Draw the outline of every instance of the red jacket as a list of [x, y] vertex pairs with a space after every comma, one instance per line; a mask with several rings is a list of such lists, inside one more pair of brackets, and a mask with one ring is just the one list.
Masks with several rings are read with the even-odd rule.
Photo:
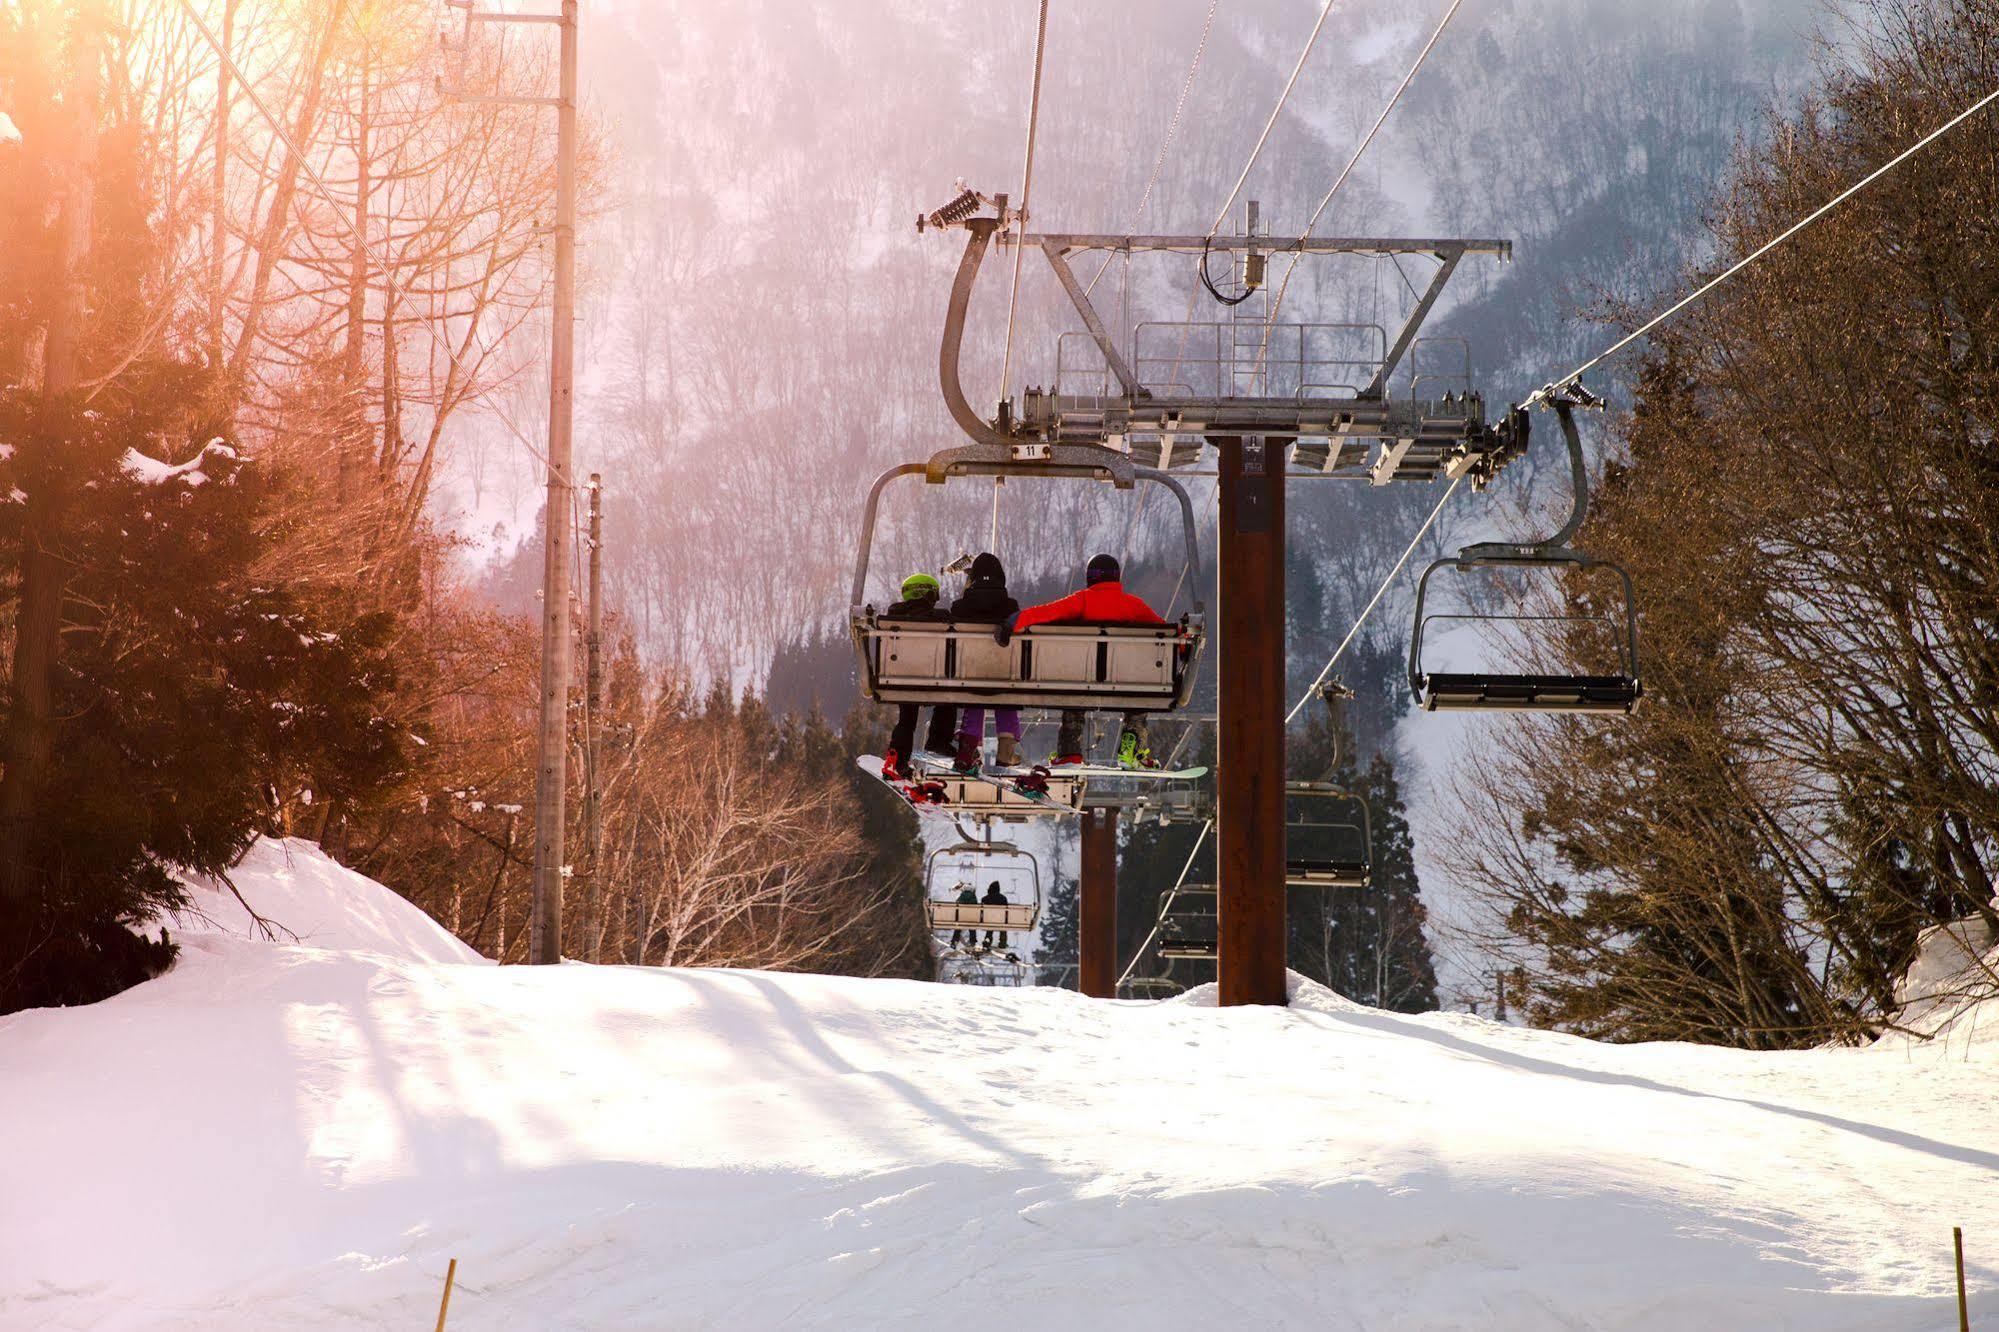
[[1057, 600], [1021, 610], [1014, 622], [1014, 630], [1021, 631], [1039, 624], [1094, 623], [1162, 624], [1166, 623], [1143, 600], [1124, 591], [1121, 582], [1107, 581], [1095, 584]]

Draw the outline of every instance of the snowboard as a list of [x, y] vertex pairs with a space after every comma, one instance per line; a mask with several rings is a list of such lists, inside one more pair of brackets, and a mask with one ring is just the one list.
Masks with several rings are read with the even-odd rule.
[[[931, 810], [943, 812], [949, 809], [943, 784], [931, 777], [920, 775], [914, 780], [891, 780], [883, 775], [881, 757], [873, 755], [863, 755], [856, 759], [857, 766], [887, 787], [920, 812]], [[948, 771], [950, 766], [946, 763], [943, 768]]]

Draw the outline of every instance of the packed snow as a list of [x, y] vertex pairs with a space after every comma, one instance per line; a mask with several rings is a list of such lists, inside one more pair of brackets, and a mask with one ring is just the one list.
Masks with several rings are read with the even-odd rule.
[[100, 1005], [1, 1018], [0, 1326], [71, 1328], [431, 1327], [448, 1259], [460, 1260], [450, 1327], [1579, 1328], [1935, 1329], [1954, 1325], [1949, 1227], [1966, 1228], [1974, 1322], [1999, 1315], [1999, 1016], [1958, 1040], [1767, 1056], [1677, 1045], [1615, 1047], [1453, 1015], [1399, 1016], [1363, 1009], [1300, 981], [1290, 1010], [1214, 1008], [1211, 991], [1157, 1003], [1087, 1001], [1069, 993], [722, 971], [489, 965], [394, 895], [298, 842], [262, 844], [225, 884], [196, 885], [200, 916], [167, 923], [185, 950], [169, 974]]

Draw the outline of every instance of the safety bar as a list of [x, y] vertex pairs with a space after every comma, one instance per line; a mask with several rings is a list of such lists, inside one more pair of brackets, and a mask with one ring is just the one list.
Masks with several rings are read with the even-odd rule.
[[1186, 489], [1174, 478], [1159, 469], [1136, 466], [1122, 453], [1093, 446], [1051, 446], [1049, 459], [1042, 462], [1016, 461], [1005, 453], [975, 446], [941, 451], [925, 462], [902, 464], [881, 473], [872, 484], [865, 503], [856, 566], [850, 594], [850, 613], [857, 617], [862, 610], [880, 499], [887, 484], [898, 477], [922, 473], [931, 484], [942, 484], [954, 476], [999, 476], [1066, 477], [1107, 480], [1121, 488], [1129, 488], [1138, 480], [1164, 486], [1177, 500], [1181, 515], [1187, 566], [1187, 586], [1194, 590], [1192, 606], [1197, 615], [1203, 610], [1199, 590], [1207, 585], [1202, 573], [1194, 506]]

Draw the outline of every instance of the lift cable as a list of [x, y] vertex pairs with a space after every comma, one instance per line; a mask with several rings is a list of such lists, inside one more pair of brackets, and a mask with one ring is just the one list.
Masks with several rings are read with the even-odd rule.
[[1335, 0], [1326, 0], [1279, 98], [1274, 106], [1238, 178], [1218, 212], [1206, 235], [1209, 240], [1216, 236], [1241, 191], [1306, 63], [1334, 6]]
[[1581, 376], [1657, 328], [1857, 194], [1992, 103], [1999, 100], [1999, 88], [1996, 88], [1737, 262], [1576, 369], [1534, 391], [1521, 405], [1524, 409], [1537, 406], [1577, 383]]
[[[1020, 200], [1015, 213], [1023, 236], [1029, 217], [1029, 204], [1038, 125], [1038, 114], [1042, 83], [1049, 0], [1040, 0]], [[1009, 400], [1011, 359], [1024, 245], [1016, 237], [1003, 357], [1000, 400], [1003, 404]]]
[[1412, 555], [1464, 481], [1461, 475], [1453, 480], [1368, 602], [1346, 635], [1335, 649], [1309, 688], [1284, 718], [1287, 725], [1294, 721], [1316, 695], [1344, 652], [1353, 642], [1373, 611], [1406, 565]]
[[[1999, 100], [1999, 89], [1995, 89], [1749, 254], [1575, 370], [1535, 391], [1520, 406], [1530, 408], [1574, 385], [1588, 372], [1638, 339], [1651, 332], [1757, 261], [1987, 106]], [[1358, 632], [1461, 483], [1462, 476], [1452, 484], [1354, 624], [1311, 687], [1286, 717], [1287, 724], [1299, 716]]]
[[[1042, 87], [1049, 0], [1041, 0], [1039, 7], [1020, 200], [1016, 213], [1020, 234], [1015, 241], [999, 396], [1000, 411], [1010, 415], [1010, 376], [1018, 297], [1025, 246], [1023, 242], [1029, 218], [1029, 203], [1038, 126], [1039, 105]], [[993, 483], [988, 550], [996, 550], [998, 543], [1000, 490], [1002, 478], [996, 476]]]
[[[1453, 0], [1426, 43], [1328, 191], [1310, 215], [1301, 233], [1302, 238], [1310, 238], [1320, 218], [1343, 186], [1413, 81], [1462, 4], [1462, 0]], [[1293, 255], [1273, 299], [1259, 352], [1259, 361], [1267, 356], [1270, 337], [1294, 273], [1305, 256], [1300, 253]]]
[[[1284, 719], [1289, 725], [1318, 693], [1340, 658], [1357, 636], [1371, 614], [1462, 483], [1463, 477], [1454, 479], [1380, 585], [1351, 628], [1331, 655], [1311, 686]], [[1119, 978], [1119, 984], [1124, 984], [1157, 936], [1164, 918], [1183, 887], [1197, 854], [1215, 824], [1211, 818], [1204, 821], [1194, 847], [1175, 882], [1162, 899], [1160, 917]]]
[[[1553, 395], [1576, 384], [1580, 377], [1672, 318], [1799, 233], [1995, 101], [1999, 101], [1999, 88], [1990, 92], [1740, 260], [1573, 371], [1535, 391], [1521, 406], [1528, 409], [1550, 399]], [[1287, 726], [1303, 711], [1394, 581], [1462, 483], [1462, 477], [1455, 478], [1414, 537], [1304, 695], [1286, 716]], [[1205, 820], [1194, 847], [1175, 882], [1162, 901], [1161, 920], [1185, 883], [1195, 858], [1213, 826], [1213, 819]], [[1129, 980], [1139, 960], [1158, 937], [1161, 925], [1157, 922], [1118, 979], [1120, 986]], [[1417, 62], [1418, 68], [1458, 7], [1459, 0], [1455, 0]], [[1389, 107], [1402, 95], [1400, 87]], [[1337, 181], [1327, 200], [1339, 189]]]
[[1117, 979], [1117, 985], [1122, 986], [1130, 979], [1140, 960], [1156, 941], [1163, 927], [1165, 917], [1169, 912], [1213, 826], [1213, 819], [1205, 820], [1193, 846], [1173, 886], [1161, 901], [1159, 914], [1151, 929]]
[[[1175, 139], [1194, 79], [1201, 64], [1220, 0], [1211, 0], [1191, 61], [1149, 177], [1133, 214], [1129, 229], [1133, 232], [1144, 215], [1161, 174], [1164, 162]], [[1085, 297], [1089, 296], [1115, 257], [1115, 251], [1107, 252], [1099, 268], [1085, 288]]]
[[1223, 293], [1215, 284], [1208, 268], [1209, 244], [1217, 234], [1243, 188], [1296, 84], [1334, 6], [1335, 0], [1326, 1], [1301, 51], [1290, 75], [1234, 185], [1229, 192], [1204, 238], [1198, 273], [1200, 284], [1215, 301], [1228, 306], [1239, 305], [1253, 293], [1248, 291], [1233, 295]]

